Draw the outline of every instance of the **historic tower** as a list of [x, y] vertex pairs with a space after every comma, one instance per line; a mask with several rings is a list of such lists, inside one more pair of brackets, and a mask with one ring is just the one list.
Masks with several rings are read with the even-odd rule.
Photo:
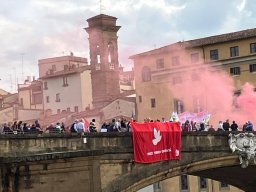
[[91, 66], [92, 93], [93, 100], [93, 104], [94, 108], [100, 108], [111, 102], [115, 98], [120, 94], [119, 75], [118, 47], [117, 40], [117, 32], [120, 28], [120, 26], [116, 26], [116, 22], [117, 18], [108, 15], [100, 14], [87, 20], [89, 26], [85, 29], [89, 35], [90, 58]]

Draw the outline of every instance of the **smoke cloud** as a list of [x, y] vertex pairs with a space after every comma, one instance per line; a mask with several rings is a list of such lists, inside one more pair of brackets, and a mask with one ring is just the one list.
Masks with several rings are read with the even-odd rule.
[[[181, 61], [178, 67], [172, 66], [174, 73], [170, 75], [171, 80], [170, 89], [172, 91], [174, 98], [182, 101], [185, 107], [185, 111], [192, 112], [207, 111], [211, 114], [210, 125], [216, 128], [219, 120], [224, 121], [228, 118], [232, 124], [232, 121], [236, 121], [239, 126], [239, 129], [242, 129], [242, 125], [247, 121], [256, 122], [256, 95], [254, 91], [254, 87], [248, 82], [241, 87], [241, 95], [237, 96], [233, 93], [238, 90], [235, 89], [233, 78], [225, 70], [220, 67], [220, 63], [205, 63], [204, 60], [199, 58], [197, 62], [191, 63], [190, 52], [182, 50], [178, 52], [180, 60], [185, 57], [187, 61]], [[184, 67], [185, 70], [178, 72], [178, 69]]]

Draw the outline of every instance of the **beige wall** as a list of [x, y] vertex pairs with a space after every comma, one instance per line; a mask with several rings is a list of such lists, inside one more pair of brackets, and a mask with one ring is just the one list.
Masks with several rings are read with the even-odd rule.
[[30, 96], [31, 98], [30, 93], [30, 89], [27, 89], [23, 90], [19, 90], [18, 92], [19, 100], [19, 104], [22, 98], [23, 100], [23, 108], [26, 109], [30, 109], [31, 107]]
[[85, 110], [87, 106], [88, 107], [91, 109], [92, 107], [92, 92], [91, 75], [91, 71], [89, 70], [87, 70], [85, 71], [80, 74], [81, 82], [81, 87], [80, 87], [82, 99], [82, 104], [81, 109], [84, 110]]
[[43, 111], [41, 110], [26, 110], [20, 109], [13, 107], [9, 107], [11, 108], [5, 108], [7, 109], [0, 110], [0, 122], [3, 123], [13, 122], [15, 117], [15, 114], [17, 114], [17, 120], [20, 121], [27, 121], [37, 119], [39, 119], [40, 113]]
[[1, 123], [5, 123], [12, 122], [14, 118], [14, 108], [12, 107], [8, 108], [5, 109], [1, 110], [0, 111], [0, 121]]
[[79, 57], [71, 56], [61, 56], [63, 57], [59, 57], [44, 59], [42, 59], [38, 61], [39, 71], [39, 77], [44, 77], [51, 68], [52, 70], [54, 65], [56, 69], [55, 73], [57, 71], [63, 71], [64, 69], [64, 65], [66, 65], [70, 66], [74, 65], [77, 67], [79, 67], [87, 65], [87, 60], [88, 59]]
[[[44, 103], [44, 110], [50, 109], [52, 110], [52, 114], [57, 114], [57, 109], [63, 110], [67, 110], [68, 107], [70, 107], [71, 112], [74, 112], [74, 107], [78, 105], [78, 112], [83, 111], [85, 110], [85, 106], [88, 106], [92, 102], [91, 89], [86, 94], [86, 90], [90, 88], [89, 82], [90, 84], [90, 74], [87, 70], [84, 74], [80, 75], [80, 73], [76, 73], [67, 75], [67, 80], [68, 86], [63, 86], [63, 76], [60, 76], [44, 79], [43, 82], [47, 81], [48, 89], [43, 89]], [[60, 95], [60, 102], [56, 102], [56, 94], [59, 93]], [[46, 102], [46, 97], [49, 96], [49, 103]]]
[[110, 104], [103, 108], [102, 111], [104, 115], [104, 119], [106, 119], [110, 120], [119, 116], [131, 117], [133, 113], [134, 115], [135, 113], [135, 103], [133, 102], [128, 101], [120, 99], [117, 99]]
[[42, 110], [27, 110], [19, 109], [18, 112], [18, 120], [27, 121], [37, 119], [39, 119], [40, 115], [42, 112]]

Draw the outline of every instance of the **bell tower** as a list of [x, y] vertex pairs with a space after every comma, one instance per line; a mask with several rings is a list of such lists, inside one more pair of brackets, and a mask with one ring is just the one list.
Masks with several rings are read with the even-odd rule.
[[91, 70], [92, 91], [93, 103], [93, 108], [100, 108], [111, 102], [114, 99], [120, 94], [119, 75], [118, 47], [117, 39], [118, 39], [117, 33], [121, 26], [116, 26], [116, 22], [117, 18], [103, 14], [101, 14], [94, 17], [87, 19], [88, 25], [85, 29], [89, 35], [90, 58]]

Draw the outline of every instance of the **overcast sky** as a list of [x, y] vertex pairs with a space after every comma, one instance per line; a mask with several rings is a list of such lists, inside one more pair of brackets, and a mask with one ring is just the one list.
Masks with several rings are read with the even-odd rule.
[[[0, 34], [1, 38], [0, 45], [3, 49], [0, 53], [0, 87], [10, 92], [14, 92], [17, 82], [21, 83], [23, 77], [30, 76], [34, 76], [38, 77], [38, 59], [67, 55], [72, 51], [74, 55], [89, 58], [89, 53], [88, 36], [86, 32], [83, 28], [87, 27], [86, 19], [94, 16], [100, 14], [100, 0], [9, 0], [7, 1], [1, 1], [0, 12]], [[119, 53], [119, 63], [129, 69], [132, 67], [132, 61], [127, 58], [131, 55], [146, 51], [179, 41], [192, 39], [230, 32], [256, 27], [255, 11], [256, 9], [256, 0], [145, 0], [102, 0], [102, 13], [117, 17], [117, 25], [122, 26], [118, 33]]]

